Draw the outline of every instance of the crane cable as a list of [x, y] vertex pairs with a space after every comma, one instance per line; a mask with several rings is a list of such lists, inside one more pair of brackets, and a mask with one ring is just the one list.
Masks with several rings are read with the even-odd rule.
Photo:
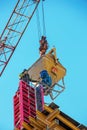
[[44, 10], [44, 6], [43, 1], [45, 0], [42, 0], [42, 11], [43, 23], [43, 35], [46, 36], [46, 30], [45, 23]]
[[37, 23], [38, 35], [39, 41], [42, 35], [45, 36], [46, 36], [46, 30], [45, 23], [44, 10], [44, 6], [43, 1], [45, 0], [42, 0], [42, 26], [43, 24], [42, 28], [43, 27], [41, 32], [41, 24], [40, 26], [41, 23], [40, 22], [39, 11], [37, 7], [36, 13]]
[[37, 7], [36, 13], [37, 23], [36, 21], [37, 25], [38, 34], [38, 38], [40, 41], [41, 33], [41, 29], [39, 16], [39, 11]]

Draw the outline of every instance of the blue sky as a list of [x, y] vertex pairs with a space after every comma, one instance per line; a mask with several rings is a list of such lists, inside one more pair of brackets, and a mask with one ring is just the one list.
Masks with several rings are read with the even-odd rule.
[[[87, 125], [87, 105], [86, 101], [87, 97], [87, 64], [87, 1], [85, 0], [57, 0], [53, 1], [45, 0], [44, 5], [45, 14], [46, 32], [47, 39], [49, 43], [49, 50], [54, 46], [56, 47], [58, 59], [67, 70], [67, 73], [65, 77], [65, 84], [66, 88], [65, 90], [54, 102], [60, 106], [60, 110], [67, 114], [79, 122], [85, 125]], [[25, 68], [29, 68], [39, 57], [38, 49], [39, 47], [37, 26], [36, 25], [36, 16], [35, 14], [30, 23], [19, 44], [12, 57], [3, 74], [0, 78], [0, 129], [3, 130], [12, 130], [13, 128], [13, 97], [18, 87], [19, 81], [19, 73]], [[0, 1], [0, 34], [1, 34], [6, 24], [15, 5], [17, 1], [17, 0], [12, 1], [6, 0], [2, 1]], [[50, 98], [45, 97], [46, 102], [51, 102]]]

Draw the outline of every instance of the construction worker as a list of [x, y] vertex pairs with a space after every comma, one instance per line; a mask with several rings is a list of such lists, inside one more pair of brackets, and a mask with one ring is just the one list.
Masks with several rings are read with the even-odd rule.
[[47, 70], [43, 70], [40, 72], [41, 84], [42, 84], [44, 89], [45, 89], [51, 86], [52, 84], [52, 79], [48, 73]]
[[39, 40], [40, 45], [39, 52], [40, 52], [40, 56], [44, 55], [46, 52], [48, 48], [48, 44], [45, 36], [42, 36], [40, 42]]
[[29, 84], [30, 80], [32, 82], [39, 82], [36, 80], [31, 79], [29, 75], [27, 70], [25, 68], [23, 71], [19, 76], [20, 80], [22, 80]]

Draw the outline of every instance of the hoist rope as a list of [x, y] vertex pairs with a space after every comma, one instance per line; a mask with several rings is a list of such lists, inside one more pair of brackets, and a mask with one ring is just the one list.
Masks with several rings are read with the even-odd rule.
[[[40, 40], [41, 39], [41, 36], [46, 36], [45, 17], [44, 17], [44, 5], [43, 5], [43, 0], [42, 0], [42, 4], [41, 3], [42, 13], [41, 14], [42, 14], [42, 26], [41, 25], [40, 17], [39, 17], [39, 10], [38, 10], [38, 7], [36, 11], [36, 19], [37, 19], [38, 39]], [[41, 28], [42, 27], [42, 28]]]
[[44, 11], [44, 7], [43, 0], [42, 1], [42, 18], [43, 22], [42, 20], [43, 24], [43, 35], [46, 36], [46, 32], [45, 21]]
[[38, 34], [38, 38], [40, 41], [41, 35], [41, 31], [40, 22], [39, 15], [39, 11], [37, 7], [36, 13], [37, 23]]

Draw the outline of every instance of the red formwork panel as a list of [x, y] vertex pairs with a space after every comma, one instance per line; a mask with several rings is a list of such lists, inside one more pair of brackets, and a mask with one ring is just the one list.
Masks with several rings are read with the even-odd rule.
[[35, 92], [35, 88], [31, 87], [29, 89], [29, 93], [30, 105], [30, 116], [32, 117], [36, 117], [36, 101]]
[[29, 86], [26, 82], [20, 81], [19, 83], [19, 87], [14, 97], [14, 126], [17, 128], [21, 129], [22, 125], [22, 123], [23, 121], [27, 123], [29, 122], [29, 118], [28, 120], [30, 114], [29, 105], [30, 104], [29, 97]]
[[36, 100], [35, 93], [35, 89], [30, 86], [25, 82], [21, 80], [19, 83], [19, 87], [13, 99], [14, 103], [14, 127], [20, 129], [22, 128], [22, 122], [30, 123], [29, 122], [29, 116], [35, 117], [36, 115]]
[[14, 105], [14, 126], [17, 125], [17, 121], [18, 123], [20, 113], [19, 112], [19, 104], [18, 106], [19, 102], [19, 91], [17, 91], [13, 99]]

